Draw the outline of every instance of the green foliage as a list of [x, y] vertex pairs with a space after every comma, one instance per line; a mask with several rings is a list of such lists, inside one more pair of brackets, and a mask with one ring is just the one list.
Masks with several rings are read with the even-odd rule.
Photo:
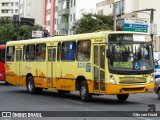
[[[72, 28], [73, 30], [76, 34], [85, 33], [89, 33], [94, 32], [98, 30], [109, 30], [105, 27], [107, 26], [110, 30], [113, 30], [113, 18], [110, 16], [106, 16], [98, 15], [90, 13], [88, 14], [83, 14], [83, 17], [79, 20], [75, 22]], [[98, 19], [93, 19], [92, 16], [96, 17]]]
[[12, 20], [4, 18], [0, 18], [0, 44], [4, 44], [9, 41], [18, 40], [23, 40], [30, 39], [32, 34], [32, 30], [42, 30], [42, 26], [38, 25], [30, 26], [24, 25], [17, 28], [14, 28], [12, 22]]

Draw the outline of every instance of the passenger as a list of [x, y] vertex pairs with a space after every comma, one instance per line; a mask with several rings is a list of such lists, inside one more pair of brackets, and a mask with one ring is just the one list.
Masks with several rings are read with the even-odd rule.
[[158, 61], [160, 60], [155, 59], [155, 68], [158, 68]]
[[79, 61], [84, 60], [85, 55], [80, 51], [79, 51], [77, 55], [78, 60], [81, 60]]
[[84, 56], [84, 58], [82, 58], [86, 61], [89, 61], [89, 53], [85, 53]]
[[42, 54], [38, 53], [36, 56], [36, 60], [39, 61], [45, 60], [42, 58]]

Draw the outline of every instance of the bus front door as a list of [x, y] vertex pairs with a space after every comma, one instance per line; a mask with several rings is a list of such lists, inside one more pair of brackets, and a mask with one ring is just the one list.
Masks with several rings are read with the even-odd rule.
[[53, 86], [56, 73], [56, 68], [55, 70], [56, 66], [55, 64], [56, 60], [56, 47], [48, 47], [48, 60], [47, 67], [48, 68], [47, 71], [48, 76], [47, 74], [48, 78], [47, 80], [48, 86], [48, 88], [52, 88]]
[[15, 66], [16, 71], [15, 75], [16, 85], [20, 85], [20, 80], [22, 76], [21, 75], [21, 71], [22, 57], [22, 49], [17, 49], [16, 52], [16, 63], [15, 61], [16, 64], [16, 68]]
[[105, 92], [105, 44], [94, 44], [94, 91], [97, 92]]

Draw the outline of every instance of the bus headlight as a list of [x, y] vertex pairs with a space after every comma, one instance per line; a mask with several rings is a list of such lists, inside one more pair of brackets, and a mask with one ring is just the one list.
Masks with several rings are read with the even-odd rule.
[[151, 76], [150, 83], [156, 82], [155, 81], [155, 77], [153, 73]]
[[115, 78], [114, 78], [113, 74], [110, 74], [110, 83], [112, 84], [116, 84]]

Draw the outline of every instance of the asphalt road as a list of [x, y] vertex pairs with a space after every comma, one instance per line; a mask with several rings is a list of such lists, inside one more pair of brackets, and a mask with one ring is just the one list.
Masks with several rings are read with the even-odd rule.
[[[91, 119], [98, 120], [116, 120], [114, 119], [123, 120], [154, 120], [159, 119], [158, 117], [154, 117], [138, 116], [138, 114], [142, 114], [138, 111], [146, 112], [145, 111], [147, 112], [149, 108], [148, 107], [149, 104], [155, 104], [155, 109], [156, 111], [160, 111], [160, 101], [157, 96], [157, 95], [153, 93], [139, 94], [131, 94], [127, 100], [128, 101], [122, 102], [118, 101], [116, 97], [116, 96], [105, 95], [97, 96], [93, 96], [93, 100], [90, 102], [83, 102], [80, 100], [79, 93], [75, 92], [67, 94], [58, 94], [57, 91], [51, 90], [46, 90], [41, 94], [29, 94], [26, 89], [26, 88], [18, 86], [6, 85], [2, 83], [0, 83], [0, 110], [1, 112], [6, 111], [17, 111], [23, 113], [21, 112], [31, 111], [29, 112], [38, 111], [45, 111], [42, 115], [46, 114], [50, 116], [51, 114], [52, 118], [51, 117], [33, 118], [38, 120], [49, 119], [54, 120], [52, 119], [65, 120], [93, 120]], [[14, 118], [0, 118], [0, 120], [12, 120], [23, 119], [21, 118], [18, 117]], [[34, 119], [32, 118], [22, 118], [27, 120], [30, 119]], [[103, 112], [98, 112], [100, 111], [105, 111]], [[58, 117], [54, 117], [52, 116], [57, 116]], [[79, 111], [77, 112], [74, 111]], [[86, 112], [83, 111], [88, 111]], [[128, 112], [125, 111], [130, 111]], [[135, 113], [134, 115], [132, 114]]]

